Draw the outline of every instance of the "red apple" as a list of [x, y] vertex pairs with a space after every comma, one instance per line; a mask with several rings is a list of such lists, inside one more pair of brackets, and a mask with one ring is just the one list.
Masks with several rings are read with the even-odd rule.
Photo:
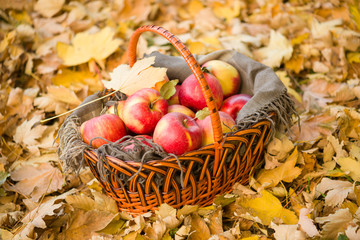
[[152, 137], [148, 135], [138, 135], [133, 137], [135, 138], [133, 139], [127, 140], [133, 144], [130, 144], [124, 147], [123, 150], [128, 151], [129, 151], [133, 150], [135, 145], [133, 143], [137, 141], [138, 140], [144, 144], [151, 147], [151, 146], [147, 141], [146, 139], [151, 140], [152, 140]]
[[[114, 114], [118, 115], [121, 119], [123, 119], [122, 115], [123, 107], [125, 103], [125, 100], [121, 100], [116, 103], [118, 104], [115, 104], [109, 107], [108, 109], [108, 113], [110, 114]], [[116, 105], [116, 109], [115, 107]]]
[[128, 97], [123, 108], [123, 117], [125, 124], [129, 130], [137, 134], [151, 134], [153, 131], [157, 123], [167, 112], [168, 106], [168, 102], [163, 98], [161, 96], [159, 92], [153, 89], [149, 88], [143, 88]]
[[180, 104], [179, 97], [179, 92], [181, 87], [180, 85], [176, 85], [175, 87], [176, 91], [174, 95], [169, 98], [168, 101], [169, 105]]
[[172, 112], [165, 115], [158, 123], [154, 131], [153, 138], [155, 143], [159, 144], [166, 152], [171, 153], [178, 155], [181, 155], [189, 151], [194, 150], [199, 148], [201, 144], [201, 129], [193, 119], [185, 114], [176, 112]]
[[185, 106], [178, 104], [173, 104], [175, 105], [170, 105], [168, 108], [168, 113], [173, 112], [179, 112], [183, 113], [188, 116], [192, 118], [196, 117], [195, 116], [195, 114], [192, 110]]
[[246, 94], [235, 94], [237, 95], [230, 96], [230, 97], [225, 99], [222, 106], [220, 110], [221, 111], [228, 113], [235, 121], [238, 113], [242, 108], [251, 98], [251, 96]]
[[241, 80], [238, 70], [230, 64], [224, 61], [218, 60], [211, 60], [202, 65], [204, 67], [212, 74], [218, 79], [222, 87], [224, 98], [224, 99], [238, 93], [240, 89], [241, 84]]
[[[213, 135], [213, 131], [211, 123], [210, 115], [209, 115], [202, 120], [199, 120], [201, 119], [196, 120], [201, 130], [202, 134], [202, 146], [204, 146], [210, 144], [214, 142]], [[222, 132], [225, 133], [230, 132], [232, 127], [235, 125], [235, 121], [232, 119], [230, 115], [224, 112], [219, 111], [220, 120], [222, 123]]]
[[[110, 141], [114, 142], [120, 139], [126, 135], [126, 128], [123, 122], [120, 117], [114, 114], [106, 114], [96, 117], [89, 119], [91, 120], [86, 121], [82, 124], [80, 128], [80, 132], [84, 142], [90, 145], [90, 140], [96, 137], [101, 137]], [[91, 147], [97, 148], [104, 144], [109, 143], [102, 139], [94, 139], [91, 143]]]
[[[198, 82], [194, 74], [189, 75], [180, 86], [181, 86], [179, 93], [179, 99], [181, 104], [188, 107], [196, 112], [197, 111], [207, 107], [205, 99], [201, 90], [200, 84]], [[212, 75], [208, 73], [203, 73], [211, 90], [218, 109], [221, 107], [223, 100], [223, 93], [221, 85], [217, 78]]]

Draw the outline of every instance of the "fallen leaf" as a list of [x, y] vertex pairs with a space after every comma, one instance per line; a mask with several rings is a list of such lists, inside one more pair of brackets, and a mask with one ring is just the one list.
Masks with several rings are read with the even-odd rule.
[[325, 194], [327, 192], [325, 199], [325, 205], [334, 207], [342, 203], [345, 199], [350, 193], [354, 193], [353, 185], [349, 182], [348, 181], [334, 180], [327, 178], [323, 178], [316, 188], [318, 195], [321, 193]]
[[284, 208], [278, 198], [274, 197], [272, 194], [265, 190], [261, 190], [261, 197], [258, 197], [250, 199], [242, 197], [238, 200], [238, 204], [243, 207], [252, 215], [260, 218], [263, 225], [270, 225], [271, 221], [276, 218], [281, 219], [284, 224], [298, 224], [298, 219], [294, 212], [290, 210]]
[[315, 218], [315, 221], [320, 224], [323, 224], [322, 228], [321, 235], [324, 239], [336, 239], [338, 234], [338, 233], [343, 232], [345, 231], [351, 222], [353, 218], [351, 213], [350, 213], [349, 209], [339, 209], [333, 214], [331, 214], [325, 217], [319, 217]]
[[35, 11], [39, 12], [39, 13], [45, 17], [49, 18], [53, 16], [61, 10], [65, 1], [66, 0], [38, 0], [35, 5], [34, 7]]
[[345, 231], [345, 233], [349, 240], [355, 240], [360, 239], [360, 231], [359, 226], [348, 226], [348, 227]]
[[54, 192], [61, 189], [64, 185], [65, 181], [64, 177], [58, 168], [53, 167], [50, 163], [42, 163], [36, 166], [34, 165], [25, 165], [21, 167], [10, 173], [11, 180], [17, 181], [16, 185], [6, 185], [6, 189], [10, 191], [14, 191], [19, 193], [28, 197], [33, 201], [38, 202], [40, 198], [44, 195]]
[[187, 239], [192, 240], [207, 240], [209, 239], [211, 235], [210, 230], [203, 218], [200, 217], [198, 213], [192, 213], [191, 216], [191, 233], [188, 237]]
[[306, 238], [305, 234], [297, 229], [299, 227], [296, 225], [286, 225], [280, 224], [278, 225], [272, 222], [271, 221], [270, 227], [275, 230], [274, 236], [276, 240], [305, 240]]
[[68, 227], [59, 235], [64, 239], [91, 239], [92, 234], [105, 228], [114, 218], [115, 214], [108, 212], [96, 210], [85, 211], [79, 209], [74, 211], [70, 215], [70, 221]]
[[315, 225], [312, 219], [307, 216], [310, 214], [310, 210], [306, 208], [302, 208], [301, 210], [300, 208], [300, 213], [298, 225], [300, 226], [301, 230], [305, 232], [307, 235], [308, 236], [312, 238], [316, 236], [319, 236], [320, 234]]
[[341, 167], [341, 170], [345, 172], [347, 174], [355, 181], [360, 181], [360, 162], [350, 157], [344, 157], [342, 158], [337, 158], [336, 161]]
[[38, 124], [42, 118], [42, 115], [38, 114], [29, 120], [26, 120], [17, 127], [16, 130], [14, 137], [13, 137], [15, 142], [21, 144], [25, 146], [32, 146], [38, 144], [38, 141], [42, 136], [47, 127], [42, 125]]
[[88, 62], [89, 60], [94, 59], [98, 62], [106, 58], [116, 51], [116, 50], [123, 41], [117, 38], [114, 39], [115, 32], [110, 27], [106, 27], [96, 33], [91, 34], [87, 32], [83, 32], [76, 34], [72, 41], [72, 45], [70, 45], [60, 42], [57, 43], [56, 49], [59, 56], [63, 61], [63, 64], [67, 66], [73, 66]]
[[55, 197], [52, 197], [43, 202], [33, 209], [21, 220], [25, 224], [25, 228], [21, 230], [18, 234], [21, 238], [19, 239], [27, 239], [28, 235], [31, 234], [34, 228], [39, 228], [43, 229], [47, 228], [46, 221], [51, 217], [55, 218], [60, 216], [64, 214], [62, 210], [64, 207], [64, 203], [63, 199], [68, 195], [72, 194], [77, 191], [73, 189], [69, 191]]
[[281, 181], [287, 182], [291, 182], [297, 177], [300, 175], [302, 170], [298, 167], [295, 167], [298, 157], [298, 151], [296, 147], [295, 149], [285, 162], [278, 167], [277, 167], [273, 169], [265, 170], [267, 169], [260, 170], [257, 176], [256, 177], [257, 182], [261, 185], [267, 184], [266, 187], [274, 187]]
[[289, 40], [283, 35], [279, 32], [272, 30], [271, 29], [269, 43], [267, 47], [261, 48], [255, 51], [256, 56], [260, 59], [262, 63], [270, 67], [279, 67], [282, 62], [290, 59], [292, 55], [293, 49], [293, 48]]
[[230, 22], [231, 20], [235, 18], [240, 14], [241, 6], [241, 1], [237, 0], [226, 0], [228, 1], [218, 2], [213, 2], [211, 7], [213, 10], [216, 16], [221, 19], [226, 19], [226, 21]]
[[150, 88], [154, 86], [156, 82], [162, 81], [165, 78], [167, 69], [163, 68], [151, 67], [151, 66], [155, 61], [155, 56], [138, 60], [130, 69], [129, 65], [123, 64], [114, 69], [112, 73], [110, 73], [111, 81], [102, 80], [105, 87], [109, 89], [119, 90], [125, 94], [130, 95], [143, 88]]

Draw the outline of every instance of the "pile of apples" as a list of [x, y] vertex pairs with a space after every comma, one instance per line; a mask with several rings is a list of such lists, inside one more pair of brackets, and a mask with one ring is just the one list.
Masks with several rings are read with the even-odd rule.
[[[144, 88], [139, 90], [131, 95], [125, 100], [119, 101], [116, 105], [109, 107], [107, 113], [91, 119], [85, 122], [81, 125], [80, 130], [84, 142], [95, 148], [107, 143], [104, 139], [114, 142], [120, 139], [126, 135], [133, 135], [143, 139], [148, 139], [160, 145], [166, 152], [181, 155], [185, 153], [199, 148], [205, 145], [213, 143], [213, 133], [210, 116], [204, 109], [206, 109], [206, 102], [196, 77], [192, 74], [184, 80], [183, 84], [175, 86], [175, 94], [166, 99], [160, 95], [160, 88], [170, 80], [159, 81], [153, 88]], [[235, 124], [236, 117], [238, 113], [246, 103], [250, 100], [251, 96], [244, 94], [239, 94], [241, 83], [241, 79], [237, 70], [231, 65], [226, 62], [219, 60], [212, 60], [205, 63], [203, 66], [208, 71], [204, 71], [204, 75], [213, 94], [214, 99], [217, 105], [222, 126], [223, 133], [229, 132]]]

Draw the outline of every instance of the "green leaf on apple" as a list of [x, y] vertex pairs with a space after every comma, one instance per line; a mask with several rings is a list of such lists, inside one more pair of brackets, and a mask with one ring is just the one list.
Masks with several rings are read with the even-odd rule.
[[201, 120], [202, 120], [207, 117], [210, 113], [209, 112], [208, 107], [203, 108], [202, 110], [198, 110], [195, 115], [195, 118]]
[[176, 79], [165, 83], [161, 88], [160, 90], [160, 94], [163, 98], [167, 100], [168, 99], [173, 96], [176, 92], [176, 90], [175, 86], [178, 84], [179, 80], [177, 79]]

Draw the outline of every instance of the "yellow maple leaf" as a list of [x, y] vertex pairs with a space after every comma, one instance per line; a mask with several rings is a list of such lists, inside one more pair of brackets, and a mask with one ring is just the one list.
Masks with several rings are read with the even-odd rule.
[[257, 57], [261, 59], [262, 63], [269, 66], [270, 67], [279, 67], [284, 59], [286, 61], [291, 58], [293, 50], [293, 48], [290, 41], [283, 35], [279, 32], [272, 30], [271, 29], [270, 36], [270, 40], [268, 46], [259, 49], [254, 52], [254, 54], [258, 56]]
[[78, 88], [83, 89], [84, 85], [89, 86], [90, 91], [94, 92], [102, 90], [102, 84], [98, 77], [89, 71], [73, 71], [69, 69], [64, 69], [60, 71], [59, 72], [59, 73], [52, 78], [52, 83], [55, 85], [59, 86], [63, 86], [67, 88], [73, 87], [77, 89]]
[[72, 46], [61, 42], [58, 42], [56, 47], [57, 53], [62, 60], [64, 65], [68, 66], [72, 66], [77, 65], [88, 62], [89, 60], [94, 59], [98, 62], [106, 58], [114, 52], [123, 41], [120, 39], [114, 38], [115, 32], [110, 27], [106, 27], [94, 34], [91, 34], [87, 32], [83, 32], [76, 34], [72, 41]]
[[351, 157], [344, 157], [336, 159], [336, 162], [341, 166], [341, 170], [345, 172], [355, 181], [360, 181], [360, 162]]
[[265, 187], [275, 187], [280, 181], [291, 182], [297, 177], [301, 174], [301, 169], [295, 166], [298, 156], [298, 151], [296, 147], [292, 153], [283, 164], [276, 168], [268, 170], [262, 169], [257, 176], [256, 181], [261, 185], [266, 184], [264, 183], [270, 184]]
[[265, 190], [261, 191], [261, 196], [253, 199], [249, 199], [244, 197], [239, 199], [238, 204], [243, 207], [251, 214], [260, 218], [264, 225], [269, 225], [274, 218], [278, 218], [282, 220], [284, 224], [298, 224], [298, 218], [293, 211], [284, 208], [278, 198], [274, 196], [269, 192]]
[[156, 82], [162, 81], [166, 76], [166, 68], [153, 67], [151, 66], [155, 61], [155, 56], [150, 57], [139, 60], [130, 68], [130, 66], [126, 64], [119, 65], [112, 73], [110, 73], [111, 80], [109, 81], [104, 80], [102, 81], [105, 87], [109, 89], [120, 90], [125, 94], [130, 95], [140, 89], [145, 88], [150, 88], [154, 86]]
[[239, 16], [241, 8], [241, 2], [238, 0], [227, 0], [225, 3], [221, 2], [214, 2], [212, 6], [213, 11], [216, 16], [222, 19], [226, 19], [226, 21], [230, 22], [232, 19], [238, 16]]

